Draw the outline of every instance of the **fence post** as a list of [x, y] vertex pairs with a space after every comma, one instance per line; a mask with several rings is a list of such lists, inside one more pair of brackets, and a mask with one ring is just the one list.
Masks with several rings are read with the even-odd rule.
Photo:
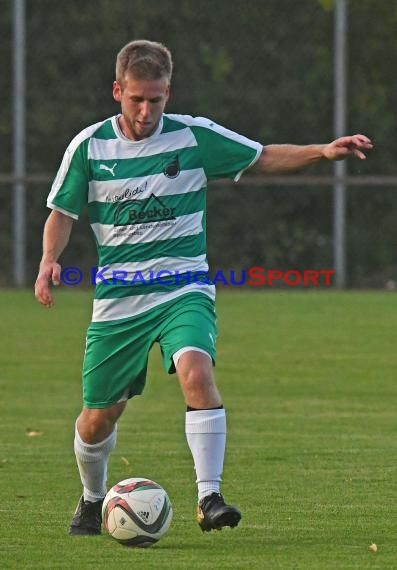
[[25, 100], [25, 0], [13, 0], [13, 7], [13, 171], [15, 179], [13, 186], [13, 274], [14, 284], [19, 287], [26, 285], [26, 224], [25, 201], [25, 183], [23, 179], [25, 175]]
[[[346, 74], [347, 62], [347, 5], [346, 0], [335, 0], [334, 35], [334, 137], [338, 138], [346, 134], [346, 102], [347, 80]], [[336, 288], [345, 288], [346, 282], [346, 186], [344, 180], [346, 173], [346, 161], [336, 161], [334, 165], [334, 174], [335, 178], [334, 189], [333, 235], [334, 268], [336, 272], [335, 281]]]

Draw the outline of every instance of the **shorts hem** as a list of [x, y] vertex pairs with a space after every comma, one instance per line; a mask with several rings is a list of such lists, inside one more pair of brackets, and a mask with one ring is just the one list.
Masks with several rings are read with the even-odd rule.
[[83, 405], [85, 408], [94, 409], [105, 409], [114, 406], [114, 405], [119, 403], [126, 402], [130, 399], [136, 396], [142, 395], [142, 391], [138, 393], [130, 394], [126, 399], [122, 400], [117, 400], [110, 402], [102, 402], [96, 403], [83, 401]]
[[[206, 353], [211, 358], [213, 367], [215, 368], [216, 362], [216, 352], [211, 348], [210, 350], [208, 346], [199, 346], [199, 343], [195, 343], [193, 348], [197, 348]], [[180, 350], [187, 346], [186, 343], [184, 345], [178, 348], [174, 351], [170, 351], [171, 356], [170, 357], [170, 363], [166, 369], [168, 374], [171, 375], [176, 373], [176, 370], [173, 358], [173, 354], [177, 353]]]

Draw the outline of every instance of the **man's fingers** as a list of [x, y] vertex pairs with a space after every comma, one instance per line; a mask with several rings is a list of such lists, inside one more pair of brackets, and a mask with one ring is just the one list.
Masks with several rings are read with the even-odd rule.
[[372, 145], [372, 140], [365, 136], [366, 135], [357, 134], [352, 137], [352, 139], [356, 139], [359, 143], [364, 144], [368, 144]]
[[53, 300], [50, 291], [48, 287], [49, 286], [45, 287], [36, 286], [35, 292], [35, 296], [38, 301], [43, 305], [49, 307], [53, 306]]
[[49, 308], [53, 307], [53, 297], [52, 297], [49, 285], [49, 278], [46, 274], [41, 274], [37, 279], [35, 285], [35, 296], [38, 301], [43, 305]]
[[61, 266], [57, 263], [53, 263], [50, 269], [50, 276], [49, 278], [52, 284], [56, 286], [60, 285], [61, 277]]
[[52, 276], [51, 280], [54, 286], [58, 286], [60, 283], [60, 271], [58, 270], [54, 270]]
[[363, 135], [356, 135], [352, 137], [351, 138], [351, 143], [357, 147], [363, 149], [369, 150], [373, 148], [373, 144], [371, 140]]
[[372, 149], [373, 145], [372, 141], [367, 137], [363, 135], [356, 135], [347, 137], [342, 137], [334, 142], [336, 142], [338, 146], [343, 146], [351, 148], [356, 147], [366, 149]]
[[366, 136], [361, 134], [357, 134], [352, 136], [347, 136], [341, 137], [335, 140], [326, 147], [324, 155], [331, 160], [343, 160], [350, 156], [353, 156], [361, 160], [365, 160], [366, 156], [365, 152], [370, 151], [373, 147], [372, 141]]
[[53, 300], [52, 296], [48, 287], [47, 286], [47, 290], [39, 288], [36, 288], [36, 290], [35, 295], [37, 300], [43, 305], [49, 308], [53, 307]]
[[50, 262], [44, 263], [42, 262], [40, 266], [40, 271], [35, 284], [35, 294], [36, 298], [40, 303], [50, 309], [54, 304], [52, 295], [50, 285], [58, 286], [61, 281], [61, 266], [55, 262]]
[[366, 159], [366, 155], [362, 152], [356, 148], [353, 148], [352, 151], [353, 155], [362, 160], [364, 160]]
[[[349, 137], [342, 137], [336, 140], [336, 146], [339, 147], [339, 157], [336, 159], [342, 159], [350, 154], [361, 160], [365, 160], [366, 156], [363, 151], [371, 150], [373, 147], [372, 141], [367, 137], [361, 134], [357, 134]], [[345, 153], [344, 153], [342, 149], [345, 149]]]

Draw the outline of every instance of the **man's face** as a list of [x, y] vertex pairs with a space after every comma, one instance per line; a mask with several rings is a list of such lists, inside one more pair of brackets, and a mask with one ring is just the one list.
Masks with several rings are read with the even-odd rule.
[[120, 120], [120, 125], [123, 131], [124, 135], [133, 140], [140, 140], [149, 137], [157, 128], [169, 96], [169, 84], [168, 79], [164, 78], [155, 80], [138, 80], [128, 74], [122, 86], [116, 80], [113, 85], [113, 96], [115, 100], [121, 104], [121, 110], [122, 116]]

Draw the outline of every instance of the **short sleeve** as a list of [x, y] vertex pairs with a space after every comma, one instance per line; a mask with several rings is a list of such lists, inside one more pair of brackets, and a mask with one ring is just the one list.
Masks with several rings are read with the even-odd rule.
[[87, 201], [89, 182], [89, 169], [87, 155], [87, 150], [89, 139], [84, 140], [78, 144], [78, 140], [74, 139], [66, 151], [47, 200], [47, 207], [58, 210], [77, 220]]
[[236, 133], [221, 126], [208, 119], [202, 118], [198, 118], [196, 124], [191, 127], [200, 149], [200, 154], [203, 161], [203, 166], [208, 179], [230, 178], [237, 182], [244, 171], [255, 163], [259, 157], [263, 147], [261, 144]]

